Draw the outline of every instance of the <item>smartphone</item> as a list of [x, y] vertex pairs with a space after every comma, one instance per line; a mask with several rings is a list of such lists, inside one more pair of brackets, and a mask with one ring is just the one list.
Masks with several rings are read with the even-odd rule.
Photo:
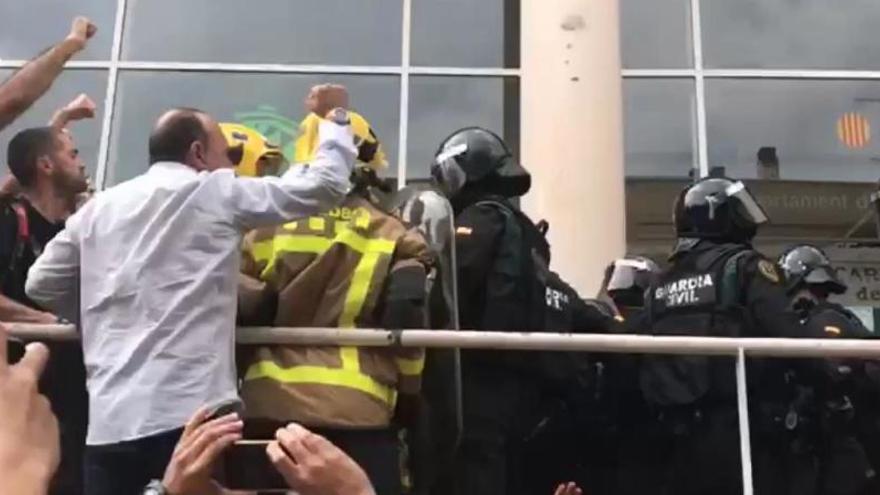
[[218, 404], [212, 408], [210, 415], [208, 416], [208, 420], [212, 420], [232, 413], [238, 413], [239, 417], [243, 417], [244, 409], [243, 402], [239, 399], [232, 399]]
[[262, 493], [288, 493], [291, 489], [272, 464], [266, 452], [269, 441], [261, 440], [242, 440], [234, 444], [225, 454], [223, 461], [223, 485], [229, 490], [255, 491]]

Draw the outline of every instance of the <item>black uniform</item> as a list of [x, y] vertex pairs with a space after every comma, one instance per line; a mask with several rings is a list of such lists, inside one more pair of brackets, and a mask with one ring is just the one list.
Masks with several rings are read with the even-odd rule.
[[[826, 365], [835, 380], [827, 390], [819, 390], [817, 396], [819, 419], [819, 432], [817, 450], [819, 454], [819, 482], [818, 493], [822, 495], [855, 495], [877, 493], [876, 474], [865, 448], [865, 442], [872, 443], [877, 440], [870, 427], [871, 416], [879, 412], [872, 407], [870, 395], [876, 395], [878, 391], [866, 371], [866, 363], [860, 360], [826, 360]], [[826, 301], [806, 307], [803, 315], [805, 320], [824, 330], [825, 336], [831, 338], [870, 338], [872, 334], [852, 312], [837, 304]], [[868, 424], [861, 428], [858, 419], [868, 419]]]
[[[658, 285], [647, 298], [649, 327], [655, 335], [682, 335], [732, 337], [801, 337], [805, 333], [795, 313], [790, 311], [781, 276], [775, 265], [744, 244], [721, 244], [705, 240], [682, 242], [672, 257], [673, 267], [662, 275]], [[651, 355], [643, 358], [641, 385], [648, 403], [655, 409], [662, 433], [660, 451], [668, 461], [669, 470], [665, 494], [739, 494], [742, 490], [736, 400], [735, 361], [731, 358], [696, 356], [667, 356]], [[761, 365], [751, 365], [748, 371], [753, 401], [761, 395]]]
[[[572, 353], [548, 353], [475, 350], [462, 352], [464, 431], [457, 469], [461, 483], [457, 494], [498, 494], [531, 493], [537, 489], [549, 492], [557, 479], [547, 470], [574, 473], [574, 465], [559, 465], [560, 458], [549, 459], [538, 454], [548, 452], [540, 446], [566, 429], [571, 406], [565, 401], [573, 389], [588, 381], [591, 369], [583, 356]], [[614, 319], [600, 305], [582, 302], [576, 292], [543, 265], [548, 249], [542, 235], [527, 217], [499, 198], [490, 196], [465, 207], [457, 217], [456, 248], [461, 325], [463, 329], [542, 331], [597, 331], [608, 327]], [[539, 457], [541, 467], [534, 464]]]

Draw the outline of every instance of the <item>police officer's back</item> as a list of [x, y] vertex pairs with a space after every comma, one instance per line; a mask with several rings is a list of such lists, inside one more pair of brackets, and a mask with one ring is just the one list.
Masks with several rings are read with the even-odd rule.
[[[817, 433], [816, 448], [820, 463], [818, 494], [852, 495], [877, 492], [875, 467], [866, 453], [866, 447], [876, 445], [879, 431], [876, 427], [878, 383], [875, 379], [876, 363], [853, 359], [827, 359], [824, 364], [829, 379], [828, 386], [815, 391]], [[786, 276], [793, 306], [803, 320], [822, 330], [827, 338], [871, 338], [872, 334], [856, 315], [841, 305], [828, 300], [830, 296], [844, 294], [848, 288], [837, 276], [829, 258], [820, 248], [810, 245], [798, 245], [789, 249], [781, 255], [778, 262]]]
[[[805, 333], [796, 315], [789, 310], [782, 277], [774, 264], [752, 249], [751, 242], [759, 226], [769, 220], [743, 183], [724, 178], [707, 178], [685, 188], [675, 202], [674, 220], [678, 241], [670, 257], [671, 267], [660, 275], [659, 280], [646, 299], [648, 327], [653, 334], [728, 337], [750, 337], [755, 336], [796, 337]], [[688, 494], [741, 494], [741, 473], [738, 443], [734, 363], [731, 358], [647, 355], [642, 360], [641, 385], [645, 398], [657, 415], [663, 440], [660, 451], [670, 464], [665, 493]], [[750, 382], [759, 383], [760, 370], [749, 366]]]
[[[460, 324], [463, 329], [506, 331], [541, 331], [548, 326], [551, 305], [567, 312], [579, 304], [563, 286], [553, 287], [554, 279], [548, 268], [549, 248], [542, 232], [511, 201], [529, 191], [531, 182], [529, 173], [516, 162], [503, 140], [490, 131], [479, 128], [466, 128], [454, 133], [441, 144], [432, 167], [432, 175], [436, 184], [450, 199], [456, 214], [456, 247]], [[457, 469], [459, 494], [506, 495], [517, 493], [523, 486], [509, 481], [523, 471], [516, 465], [524, 459], [520, 453], [525, 439], [533, 429], [536, 415], [541, 415], [541, 395], [546, 371], [536, 354], [490, 350], [462, 352], [464, 434]], [[553, 316], [554, 322], [567, 320]]]

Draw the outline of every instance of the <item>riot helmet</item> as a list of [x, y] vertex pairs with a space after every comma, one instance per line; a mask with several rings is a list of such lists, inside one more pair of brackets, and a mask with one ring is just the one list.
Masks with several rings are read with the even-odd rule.
[[467, 186], [472, 187], [507, 198], [521, 196], [527, 193], [531, 185], [531, 176], [514, 158], [507, 144], [496, 134], [486, 129], [477, 127], [471, 127], [458, 130], [444, 140], [438, 149], [431, 167], [431, 174], [435, 183], [450, 199], [454, 198]]
[[651, 259], [638, 256], [633, 256], [615, 260], [607, 267], [605, 289], [617, 306], [642, 307], [645, 292], [651, 287], [660, 271], [658, 265]]
[[677, 198], [674, 210], [674, 222], [678, 238], [709, 239], [732, 242], [750, 242], [757, 232], [758, 227], [770, 220], [743, 182], [724, 178], [705, 178], [684, 189]]
[[778, 264], [784, 273], [792, 291], [803, 287], [823, 290], [829, 294], [842, 294], [846, 292], [847, 288], [846, 284], [842, 282], [836, 274], [829, 258], [820, 248], [810, 245], [798, 245], [787, 250], [779, 257]]

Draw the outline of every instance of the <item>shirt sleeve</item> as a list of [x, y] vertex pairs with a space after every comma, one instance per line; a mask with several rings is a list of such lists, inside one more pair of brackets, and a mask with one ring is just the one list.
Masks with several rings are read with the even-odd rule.
[[25, 290], [29, 298], [56, 314], [74, 322], [79, 322], [80, 255], [76, 231], [79, 217], [75, 216], [68, 221], [67, 227], [58, 234], [48, 243], [43, 252], [29, 270]]
[[[328, 210], [342, 201], [351, 186], [349, 180], [357, 154], [350, 128], [327, 121], [322, 121], [319, 130], [319, 144], [314, 161], [307, 165], [293, 167], [281, 177], [244, 178], [235, 176], [230, 170], [212, 172], [210, 180], [215, 181], [222, 202], [232, 217], [232, 222], [242, 230], [275, 225], [297, 218], [315, 215]], [[216, 195], [208, 200], [216, 203]]]

